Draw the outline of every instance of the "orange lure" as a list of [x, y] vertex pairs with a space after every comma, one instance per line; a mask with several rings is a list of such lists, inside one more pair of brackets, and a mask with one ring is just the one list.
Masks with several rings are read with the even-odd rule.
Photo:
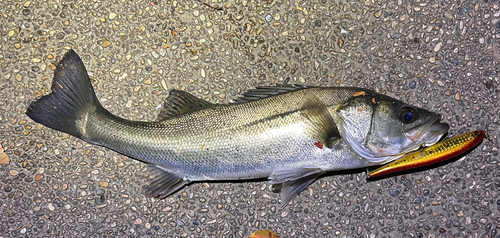
[[480, 143], [485, 138], [485, 131], [481, 130], [476, 130], [448, 139], [429, 147], [408, 154], [399, 159], [372, 171], [369, 173], [369, 177], [380, 177], [389, 174], [433, 164], [461, 155]]

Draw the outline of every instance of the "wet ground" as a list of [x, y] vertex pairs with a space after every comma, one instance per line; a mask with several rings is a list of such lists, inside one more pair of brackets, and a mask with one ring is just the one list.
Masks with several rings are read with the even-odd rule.
[[[342, 1], [161, 1], [1, 1], [0, 8], [0, 198], [0, 237], [245, 237], [259, 229], [271, 229], [283, 237], [500, 237], [500, 160], [499, 155], [500, 109], [499, 105], [500, 7], [499, 1]], [[196, 183], [163, 200], [145, 197], [143, 187], [147, 180], [147, 166], [109, 150], [89, 144], [35, 123], [24, 114], [29, 103], [39, 96], [49, 92], [55, 64], [68, 49], [75, 49], [84, 60], [101, 103], [114, 114], [133, 120], [154, 120], [169, 89], [181, 89], [216, 103], [229, 103], [248, 88], [285, 82], [319, 86], [356, 86], [370, 88], [415, 105], [441, 113], [455, 135], [477, 129], [486, 130], [488, 138], [471, 153], [450, 163], [415, 172], [367, 182], [363, 171], [323, 177], [310, 186], [286, 208], [281, 208], [279, 197], [265, 181], [256, 182]]]

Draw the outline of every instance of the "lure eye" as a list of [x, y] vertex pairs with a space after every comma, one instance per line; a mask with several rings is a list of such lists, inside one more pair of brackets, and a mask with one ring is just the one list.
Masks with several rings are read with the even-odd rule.
[[403, 106], [400, 110], [399, 116], [400, 120], [404, 123], [410, 123], [416, 120], [418, 116], [417, 111], [416, 113], [415, 109], [410, 106]]

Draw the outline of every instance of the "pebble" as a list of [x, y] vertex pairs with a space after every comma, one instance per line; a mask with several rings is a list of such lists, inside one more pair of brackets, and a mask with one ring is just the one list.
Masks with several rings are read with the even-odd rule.
[[153, 58], [157, 59], [161, 56], [155, 51], [152, 51], [151, 53], [153, 57]]
[[111, 20], [115, 19], [117, 15], [116, 13], [112, 12], [110, 12], [108, 18]]
[[409, 86], [411, 89], [415, 89], [416, 87], [416, 81], [414, 80], [410, 82]]
[[265, 17], [265, 20], [269, 22], [273, 20], [273, 16], [271, 14], [267, 14]]
[[423, 200], [419, 197], [418, 197], [414, 199], [413, 202], [415, 204], [420, 204], [422, 201]]
[[400, 190], [390, 189], [389, 192], [391, 196], [396, 197], [398, 196], [400, 192], [398, 191]]
[[437, 44], [436, 45], [434, 48], [434, 52], [436, 52], [440, 51], [440, 50], [442, 46], [442, 42], [440, 42]]
[[0, 144], [0, 165], [6, 165], [10, 164], [10, 160], [9, 156], [5, 153], [3, 148], [2, 148]]
[[29, 16], [31, 14], [31, 10], [28, 8], [26, 8], [22, 10], [22, 14], [25, 16]]

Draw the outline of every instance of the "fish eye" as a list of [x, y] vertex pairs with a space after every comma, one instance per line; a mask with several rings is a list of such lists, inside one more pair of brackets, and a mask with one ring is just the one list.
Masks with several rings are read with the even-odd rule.
[[410, 123], [414, 121], [418, 118], [418, 115], [416, 111], [413, 107], [406, 105], [402, 107], [401, 108], [399, 111], [399, 116], [400, 120], [404, 123]]

